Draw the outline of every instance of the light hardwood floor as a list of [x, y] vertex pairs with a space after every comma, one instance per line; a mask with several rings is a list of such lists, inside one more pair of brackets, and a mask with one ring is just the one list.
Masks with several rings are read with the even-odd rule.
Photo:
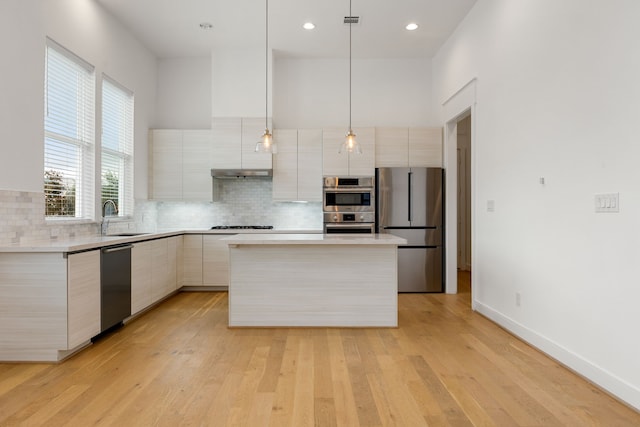
[[87, 426], [91, 425], [136, 426], [366, 426], [391, 425], [402, 426], [443, 425], [462, 426], [640, 426], [640, 415], [469, 309], [468, 284], [459, 295], [400, 294], [399, 299], [399, 329], [227, 329], [227, 293], [181, 293], [62, 364], [0, 364], [0, 426]]

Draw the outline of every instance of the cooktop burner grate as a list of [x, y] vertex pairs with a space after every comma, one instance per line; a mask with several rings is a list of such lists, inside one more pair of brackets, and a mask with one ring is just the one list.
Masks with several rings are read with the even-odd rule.
[[211, 227], [212, 230], [216, 230], [237, 229], [273, 229], [273, 226], [255, 225], [221, 225], [219, 226], [215, 226]]

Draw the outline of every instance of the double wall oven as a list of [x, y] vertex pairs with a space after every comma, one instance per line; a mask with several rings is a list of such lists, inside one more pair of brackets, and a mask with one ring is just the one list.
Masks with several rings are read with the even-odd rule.
[[323, 212], [324, 232], [330, 234], [345, 234], [349, 233], [368, 234], [374, 233], [375, 227], [375, 202], [374, 177], [323, 177]]

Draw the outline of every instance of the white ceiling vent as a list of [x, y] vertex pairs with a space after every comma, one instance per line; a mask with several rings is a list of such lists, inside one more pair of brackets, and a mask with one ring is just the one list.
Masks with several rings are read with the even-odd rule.
[[359, 24], [359, 17], [357, 16], [345, 16], [344, 19], [344, 24]]

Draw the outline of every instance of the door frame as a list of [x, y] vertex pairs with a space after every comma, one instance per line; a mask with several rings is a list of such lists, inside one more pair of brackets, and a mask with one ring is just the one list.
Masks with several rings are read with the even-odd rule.
[[[476, 276], [478, 271], [474, 266], [476, 259], [476, 228], [475, 221], [476, 175], [476, 154], [477, 150], [476, 127], [477, 108], [476, 93], [477, 79], [473, 78], [465, 84], [450, 97], [442, 103], [444, 123], [444, 136], [443, 159], [445, 171], [445, 216], [446, 232], [445, 269], [446, 293], [453, 294], [457, 293], [458, 286], [457, 269], [457, 217], [458, 213], [457, 196], [457, 122], [468, 115], [471, 115], [471, 171], [471, 269], [472, 284], [477, 284]], [[473, 294], [474, 286], [472, 286], [472, 308], [476, 309]]]

